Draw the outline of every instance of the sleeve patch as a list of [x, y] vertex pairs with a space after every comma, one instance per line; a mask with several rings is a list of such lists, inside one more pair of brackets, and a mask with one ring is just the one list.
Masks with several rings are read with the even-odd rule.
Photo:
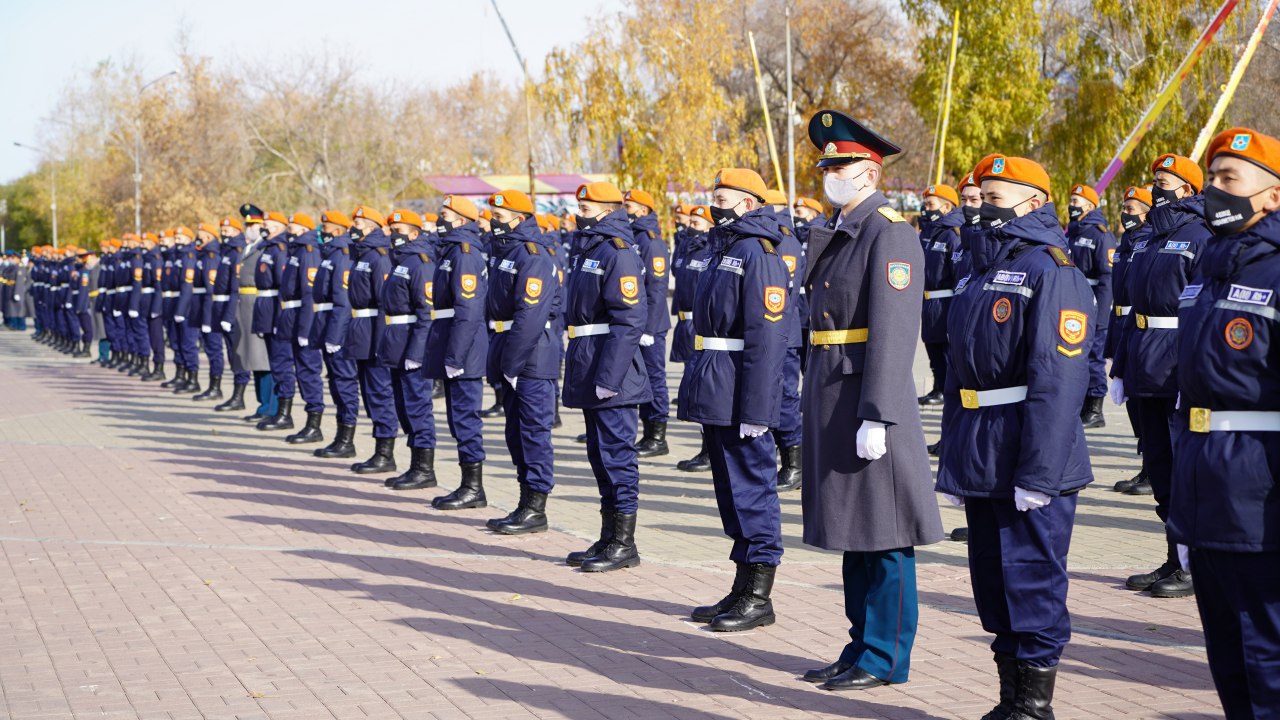
[[910, 263], [902, 261], [892, 261], [887, 263], [886, 269], [888, 284], [894, 289], [899, 291], [904, 290], [911, 284], [911, 279], [912, 269]]
[[652, 260], [653, 269], [656, 275], [661, 276], [664, 274], [667, 266], [665, 257], [660, 256], [655, 256]]
[[543, 287], [543, 281], [539, 278], [530, 277], [526, 279], [525, 290], [525, 294], [532, 299], [536, 299], [541, 296]]
[[426, 299], [429, 303], [433, 303], [433, 282], [428, 281], [424, 283], [424, 294]]
[[477, 286], [477, 276], [474, 274], [462, 274], [460, 280], [460, 285], [462, 290], [469, 293], [475, 291]]
[[633, 299], [638, 295], [639, 289], [638, 281], [636, 276], [624, 276], [619, 279], [621, 294], [628, 299]]
[[1070, 345], [1078, 345], [1085, 340], [1087, 333], [1088, 316], [1083, 312], [1072, 310], [1061, 310], [1060, 315], [1059, 334], [1063, 341]]
[[764, 289], [764, 303], [766, 311], [771, 314], [776, 314], [780, 313], [784, 310], [786, 303], [786, 293], [784, 288], [773, 286], [769, 286]]

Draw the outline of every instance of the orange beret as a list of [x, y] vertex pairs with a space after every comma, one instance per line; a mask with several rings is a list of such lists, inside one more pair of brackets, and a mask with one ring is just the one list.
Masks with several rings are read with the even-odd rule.
[[480, 219], [483, 219], [487, 221], [492, 219], [493, 214], [491, 209], [484, 209], [480, 214]]
[[1158, 157], [1152, 164], [1151, 168], [1152, 172], [1161, 171], [1170, 173], [1190, 184], [1195, 192], [1199, 193], [1203, 185], [1203, 173], [1198, 164], [1185, 157], [1174, 154], [1168, 153]]
[[1147, 205], [1149, 207], [1153, 205], [1153, 200], [1151, 190], [1151, 186], [1131, 186], [1124, 192], [1124, 200], [1132, 199]]
[[624, 198], [621, 192], [612, 182], [595, 182], [582, 185], [578, 189], [576, 195], [577, 199], [605, 203], [622, 203]]
[[685, 203], [681, 203], [676, 206], [674, 210], [675, 214], [689, 215], [695, 206], [691, 204]]
[[796, 208], [805, 207], [809, 208], [820, 214], [824, 211], [821, 203], [815, 199], [807, 197], [797, 197], [794, 207]]
[[239, 231], [243, 231], [243, 225], [233, 217], [228, 216], [223, 218], [220, 224], [223, 227], [232, 227]]
[[709, 207], [702, 205], [693, 206], [689, 214], [693, 217], [698, 217], [708, 221], [708, 222], [712, 222]]
[[437, 223], [440, 217], [435, 213], [427, 212], [422, 215], [423, 223]]
[[308, 214], [302, 213], [294, 213], [288, 217], [288, 224], [295, 224], [305, 227], [309, 230], [315, 230], [315, 222]]
[[1248, 128], [1238, 127], [1223, 131], [1210, 142], [1206, 161], [1211, 164], [1218, 154], [1236, 157], [1252, 163], [1274, 175], [1280, 176], [1280, 140]]
[[933, 196], [949, 202], [954, 206], [959, 206], [959, 197], [957, 191], [951, 186], [944, 184], [929, 185], [924, 195], [925, 198]]
[[288, 218], [279, 212], [272, 211], [266, 213], [264, 219], [278, 222], [282, 224], [288, 224]]
[[656, 204], [652, 195], [644, 190], [636, 189], [632, 189], [627, 191], [624, 196], [624, 200], [634, 202], [648, 208], [656, 214], [657, 210]]
[[788, 205], [787, 197], [781, 190], [773, 189], [766, 190], [764, 198], [764, 203], [770, 205], [780, 205], [784, 206]]
[[110, 239], [110, 244], [113, 248], [117, 249], [121, 248], [123, 244], [121, 240], [117, 238]]
[[348, 229], [352, 224], [351, 219], [345, 214], [339, 211], [331, 211], [322, 211], [321, 219], [322, 223], [326, 223], [339, 225]]
[[219, 236], [219, 229], [213, 225], [208, 223], [202, 223], [198, 225], [198, 230], [208, 233], [214, 236]]
[[448, 208], [468, 219], [473, 221], [479, 219], [480, 215], [476, 206], [472, 201], [464, 197], [456, 195], [448, 195], [443, 200], [442, 207]]
[[150, 233], [143, 233], [141, 237], [142, 241], [149, 241], [153, 243], [157, 241], [157, 235]]
[[1051, 184], [1048, 174], [1039, 163], [1026, 158], [992, 155], [985, 159], [973, 173], [979, 182], [991, 179], [1020, 184], [1042, 191], [1047, 195], [1051, 195]]
[[361, 205], [357, 207], [352, 216], [353, 220], [357, 218], [365, 218], [373, 221], [380, 225], [386, 225], [384, 216], [376, 210], [366, 205]]
[[1096, 206], [1100, 206], [1100, 200], [1098, 195], [1094, 189], [1087, 185], [1081, 183], [1073, 186], [1070, 194], [1079, 196], [1089, 201]]
[[[503, 208], [530, 215], [535, 214], [535, 209], [528, 195], [518, 190], [503, 190], [490, 196], [489, 203], [493, 208]], [[617, 201], [621, 201], [620, 192]]]
[[979, 187], [979, 183], [975, 179], [973, 172], [969, 172], [959, 185], [957, 189], [958, 191], [962, 191], [968, 187]]
[[176, 237], [178, 235], [183, 235], [190, 238], [195, 238], [195, 233], [191, 229], [185, 226], [180, 225], [172, 229]]
[[542, 213], [535, 213], [535, 219], [539, 229], [545, 232], [551, 229], [551, 226], [547, 215]]
[[547, 214], [546, 218], [549, 225], [552, 230], [561, 230], [561, 222], [559, 217], [553, 214]]
[[387, 219], [387, 224], [400, 223], [413, 225], [420, 228], [423, 222], [421, 217], [417, 213], [407, 209], [395, 209]]
[[764, 196], [767, 192], [767, 187], [758, 173], [753, 170], [738, 168], [726, 168], [719, 171], [715, 178], [714, 187], [732, 189], [747, 192], [763, 202]]

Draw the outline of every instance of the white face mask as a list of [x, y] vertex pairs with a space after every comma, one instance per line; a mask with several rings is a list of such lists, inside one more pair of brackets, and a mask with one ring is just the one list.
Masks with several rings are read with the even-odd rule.
[[833, 174], [827, 174], [824, 178], [824, 193], [828, 202], [836, 208], [842, 208], [852, 201], [865, 186], [858, 184], [858, 180], [868, 171], [865, 169], [854, 178], [844, 179], [838, 178]]
[[248, 242], [257, 242], [261, 237], [262, 230], [260, 225], [254, 224], [246, 228], [244, 234]]

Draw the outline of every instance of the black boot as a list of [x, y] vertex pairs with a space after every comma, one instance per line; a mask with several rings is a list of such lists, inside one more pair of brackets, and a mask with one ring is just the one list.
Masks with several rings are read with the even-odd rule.
[[688, 472], [698, 472], [705, 471], [710, 469], [710, 465], [706, 442], [705, 433], [702, 435], [701, 448], [699, 453], [692, 458], [677, 462], [676, 468], [681, 471]]
[[519, 497], [517, 506], [505, 516], [500, 518], [494, 518], [486, 521], [486, 527], [491, 530], [496, 530], [501, 526], [512, 522], [516, 516], [520, 513], [527, 500], [529, 491], [527, 485], [519, 484]]
[[574, 437], [575, 442], [583, 444], [587, 443], [588, 437], [587, 433], [583, 433], [578, 435]]
[[231, 398], [224, 402], [214, 407], [215, 412], [238, 411], [245, 409], [244, 397], [247, 386], [246, 384], [233, 384], [233, 392]]
[[1148, 478], [1148, 473], [1144, 467], [1139, 473], [1130, 479], [1118, 481], [1113, 487], [1113, 490], [1120, 493], [1125, 493], [1137, 484], [1147, 482]]
[[1193, 581], [1191, 573], [1180, 568], [1171, 575], [1150, 585], [1150, 593], [1153, 598], [1175, 598], [1188, 597], [1195, 594]]
[[573, 567], [580, 567], [584, 561], [594, 558], [602, 552], [613, 539], [615, 529], [614, 512], [602, 509], [600, 512], [601, 516], [601, 528], [599, 539], [584, 551], [571, 552], [566, 559], [566, 564]]
[[708, 629], [719, 632], [738, 632], [773, 624], [776, 619], [770, 597], [777, 566], [757, 563], [748, 565], [748, 576], [746, 586], [732, 607], [727, 611], [716, 616], [708, 625]]
[[940, 452], [941, 444], [941, 439], [939, 441], [933, 444], [927, 446], [927, 451], [929, 455], [935, 457], [939, 456]]
[[117, 368], [117, 372], [126, 373], [133, 369], [135, 361], [136, 355], [135, 353], [130, 352], [125, 354], [124, 361]]
[[1106, 426], [1105, 419], [1103, 413], [1103, 397], [1086, 397], [1084, 403], [1081, 414], [1081, 419], [1084, 429], [1091, 429], [1102, 428]]
[[335, 438], [328, 446], [315, 450], [313, 454], [317, 457], [324, 458], [350, 458], [355, 456], [355, 448], [353, 442], [355, 425], [345, 425], [339, 422]]
[[145, 357], [140, 354], [135, 354], [132, 365], [128, 371], [127, 376], [132, 377], [136, 377], [140, 376], [146, 372], [147, 366]]
[[712, 605], [695, 607], [690, 614], [692, 620], [702, 623], [709, 623], [718, 616], [732, 609], [741, 595], [746, 589], [750, 574], [749, 565], [744, 562], [737, 562], [735, 575], [729, 594]]
[[165, 389], [171, 389], [181, 383], [185, 373], [185, 369], [180, 366], [176, 366], [175, 370], [175, 374], [173, 378], [162, 383], [158, 386]]
[[1123, 492], [1127, 495], [1144, 496], [1150, 496], [1154, 494], [1154, 490], [1150, 484], [1148, 476], [1134, 482]]
[[968, 527], [959, 527], [952, 530], [950, 534], [950, 540], [958, 542], [968, 542], [969, 535], [969, 531]]
[[307, 419], [305, 425], [299, 432], [286, 437], [286, 442], [293, 444], [301, 444], [319, 442], [323, 441], [324, 437], [321, 428], [321, 424], [323, 416], [322, 412], [313, 413], [307, 412]]
[[79, 342], [76, 349], [73, 353], [72, 356], [76, 358], [86, 358], [90, 356], [89, 347], [88, 342]]
[[1008, 716], [1009, 720], [1054, 720], [1052, 705], [1057, 667], [1036, 667], [1020, 662], [1017, 669], [1017, 684], [1015, 688], [1014, 711]]
[[1018, 659], [997, 652], [994, 656], [999, 678], [999, 703], [989, 712], [980, 720], [1007, 720], [1015, 710], [1019, 675]]
[[933, 389], [927, 394], [918, 398], [918, 404], [922, 406], [932, 406], [941, 405], [944, 400], [943, 391], [940, 385], [936, 381]]
[[481, 418], [503, 417], [505, 413], [503, 405], [506, 389], [503, 385], [494, 386], [495, 400], [494, 405], [480, 412]]
[[802, 478], [801, 465], [801, 446], [783, 446], [780, 452], [781, 462], [777, 478], [777, 488], [778, 492], [790, 491], [800, 487]]
[[260, 431], [268, 431], [292, 429], [294, 426], [291, 413], [293, 401], [293, 397], [283, 397], [279, 399], [279, 408], [277, 414], [258, 423], [256, 429]]
[[668, 454], [669, 450], [666, 438], [667, 423], [656, 421], [644, 421], [644, 436], [637, 446], [638, 458], [654, 457]]
[[626, 514], [618, 513], [614, 515], [614, 537], [599, 554], [582, 562], [581, 568], [582, 572], [605, 572], [638, 566], [641, 562], [634, 538], [637, 513]]
[[155, 382], [165, 380], [166, 376], [163, 363], [157, 361], [153, 363], [152, 371], [140, 378], [142, 382]]
[[175, 386], [173, 390], [173, 394], [194, 394], [199, 393], [201, 389], [198, 380], [198, 370], [189, 370], [184, 377], [184, 382], [180, 385]]
[[433, 466], [434, 462], [434, 449], [428, 448], [411, 448], [411, 465], [405, 473], [395, 478], [389, 486], [392, 490], [404, 491], [433, 488], [437, 486], [437, 481]]
[[507, 535], [515, 535], [544, 532], [548, 529], [548, 524], [545, 509], [548, 494], [530, 489], [526, 494], [525, 502], [517, 508], [510, 521], [497, 526], [494, 530], [499, 533]]
[[461, 484], [458, 489], [447, 495], [433, 499], [432, 506], [437, 509], [446, 511], [487, 507], [487, 501], [483, 487], [483, 462], [473, 462], [471, 463], [460, 463], [461, 473]]
[[193, 401], [218, 400], [224, 399], [221, 390], [221, 376], [210, 376], [208, 389], [192, 398]]
[[1148, 573], [1131, 576], [1126, 580], [1126, 586], [1129, 590], [1138, 591], [1143, 591], [1151, 589], [1153, 585], [1172, 576], [1182, 568], [1177, 555], [1176, 546], [1172, 543], [1168, 543], [1166, 561], [1157, 569]]
[[351, 465], [351, 470], [358, 474], [367, 474], [393, 472], [397, 469], [394, 455], [395, 437], [389, 438], [375, 438], [375, 452], [367, 461]]

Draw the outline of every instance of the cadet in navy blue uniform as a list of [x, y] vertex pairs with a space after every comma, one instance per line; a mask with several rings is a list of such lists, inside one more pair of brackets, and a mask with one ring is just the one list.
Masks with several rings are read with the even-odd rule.
[[153, 360], [151, 370], [142, 374], [140, 379], [145, 382], [159, 381], [165, 379], [164, 367], [166, 354], [163, 321], [163, 299], [164, 265], [161, 252], [157, 245], [158, 238], [149, 232], [143, 235], [143, 285], [139, 307], [139, 311], [147, 326], [148, 342]]
[[[653, 401], [652, 386], [641, 350], [641, 337], [650, 326], [653, 310], [647, 300], [644, 257], [632, 251], [632, 233], [622, 193], [611, 182], [585, 184], [578, 189], [578, 256], [569, 276], [567, 317], [569, 339], [564, 390], [564, 406], [584, 410], [587, 453], [601, 498], [601, 534], [587, 550], [570, 554], [566, 562], [587, 572], [611, 571], [640, 564], [634, 536], [639, 492], [638, 455], [635, 440], [639, 405]], [[661, 291], [665, 298], [665, 265]], [[665, 252], [651, 256], [665, 258]]]
[[640, 339], [641, 354], [649, 381], [652, 399], [640, 406], [640, 417], [643, 427], [643, 435], [635, 448], [639, 457], [655, 457], [668, 454], [669, 448], [666, 439], [666, 432], [669, 419], [669, 397], [666, 374], [666, 338], [671, 326], [668, 304], [668, 291], [670, 283], [670, 254], [659, 227], [656, 202], [650, 193], [637, 189], [627, 190], [624, 196], [625, 211], [632, 224], [633, 242], [642, 260], [647, 313], [643, 332]]
[[229, 296], [217, 294], [219, 276], [226, 276], [230, 272], [222, 270], [221, 259], [220, 229], [210, 224], [199, 224], [197, 232], [202, 241], [197, 258], [198, 273], [204, 278], [206, 291], [201, 306], [201, 313], [198, 323], [201, 335], [201, 343], [209, 364], [209, 385], [205, 391], [194, 396], [192, 400], [221, 400], [223, 396], [221, 390], [221, 380], [224, 369], [223, 334], [215, 316], [220, 308], [215, 298]]
[[999, 703], [988, 717], [1053, 718], [1052, 701], [1059, 658], [1070, 636], [1066, 563], [1079, 491], [1094, 479], [1078, 411], [1087, 389], [1094, 311], [1091, 287], [1071, 259], [1049, 195], [1049, 176], [1032, 160], [998, 155], [986, 158], [974, 172], [984, 194], [981, 215], [994, 251], [991, 260], [977, 259], [973, 273], [959, 289], [949, 314], [949, 335], [967, 340], [952, 345], [943, 422], [949, 436], [941, 449], [937, 487], [953, 504], [964, 505], [968, 521], [970, 578], [983, 628], [996, 636], [992, 644], [1000, 684]]
[[958, 189], [960, 196], [960, 207], [964, 220], [960, 230], [960, 247], [953, 259], [957, 281], [966, 277], [972, 272], [973, 256], [971, 249], [974, 235], [981, 232], [980, 218], [981, 194], [980, 188], [971, 171], [962, 181]]
[[1099, 197], [1092, 187], [1084, 184], [1077, 184], [1072, 188], [1068, 211], [1070, 220], [1067, 230], [1068, 245], [1073, 261], [1085, 276], [1093, 290], [1097, 309], [1093, 341], [1089, 351], [1090, 381], [1085, 403], [1081, 411], [1081, 421], [1086, 429], [1106, 427], [1102, 404], [1108, 393], [1105, 353], [1110, 317], [1108, 310], [1112, 304], [1113, 266], [1117, 243], [1107, 224], [1107, 220], [1099, 208]]
[[1168, 523], [1173, 541], [1190, 547], [1189, 560], [1196, 576], [1196, 597], [1204, 629], [1209, 665], [1227, 720], [1280, 718], [1280, 391], [1280, 371], [1271, 344], [1280, 329], [1280, 140], [1246, 128], [1233, 128], [1217, 136], [1208, 146], [1209, 182], [1204, 191], [1204, 217], [1217, 237], [1205, 247], [1198, 274], [1181, 295], [1177, 344], [1179, 405], [1175, 423], [1177, 437]]
[[[796, 219], [795, 234], [800, 243], [803, 255], [807, 257], [808, 240], [811, 229], [825, 227], [827, 219], [823, 213], [822, 203], [815, 199], [806, 197], [797, 197], [793, 206], [793, 215]], [[806, 290], [802, 282], [798, 282], [797, 309], [801, 325], [801, 343], [800, 352], [801, 368], [805, 366], [809, 345], [809, 316]], [[803, 280], [803, 273], [799, 277]]]
[[[712, 226], [709, 206], [701, 205], [689, 207], [688, 219], [679, 250], [672, 263], [672, 272], [675, 282], [672, 306], [672, 312], [678, 319], [673, 333], [670, 360], [684, 365], [683, 373], [689, 372], [694, 354], [694, 344], [693, 311], [698, 278], [707, 268], [715, 251], [711, 245], [709, 232]], [[702, 434], [699, 452], [694, 457], [679, 461], [676, 465], [677, 469], [686, 472], [697, 472], [710, 470], [710, 462], [707, 454], [705, 434]]]
[[349, 234], [353, 241], [351, 255], [354, 263], [348, 287], [351, 316], [346, 338], [340, 350], [355, 360], [360, 390], [366, 413], [372, 421], [375, 444], [374, 454], [365, 461], [351, 466], [352, 471], [360, 474], [395, 472], [394, 446], [397, 433], [397, 421], [390, 369], [378, 362], [376, 352], [385, 324], [379, 305], [382, 287], [390, 274], [393, 264], [390, 255], [390, 240], [384, 229], [385, 219], [378, 211], [363, 205], [355, 209]]
[[351, 266], [351, 239], [348, 233], [353, 221], [345, 213], [329, 210], [321, 215], [321, 261], [314, 284], [313, 305], [314, 312], [309, 343], [324, 350], [323, 359], [327, 376], [329, 392], [335, 408], [337, 427], [333, 442], [313, 452], [315, 456], [325, 458], [349, 458], [355, 455], [354, 436], [359, 410], [359, 386], [355, 361], [341, 351], [351, 319], [351, 307], [348, 294]]
[[[144, 307], [143, 291], [147, 286], [148, 279], [144, 267], [146, 262], [142, 236], [131, 235], [130, 271], [131, 289], [128, 295], [127, 306], [127, 326], [131, 346], [137, 356], [127, 375], [132, 376], [139, 376], [147, 372], [146, 364], [151, 352], [147, 313], [149, 307], [150, 295], [145, 296], [148, 306]], [[68, 262], [64, 267], [63, 283], [68, 282], [71, 266]], [[62, 305], [57, 305], [58, 312], [62, 312]]]
[[286, 442], [293, 444], [319, 442], [324, 440], [321, 425], [325, 408], [324, 396], [322, 347], [311, 342], [311, 327], [315, 316], [314, 289], [321, 261], [321, 250], [314, 220], [308, 215], [301, 213], [290, 215], [287, 231], [290, 238], [288, 266], [283, 274], [281, 292], [281, 310], [277, 323], [277, 332], [290, 339], [298, 391], [305, 403], [306, 423], [300, 431], [286, 437]]
[[802, 482], [802, 445], [803, 429], [800, 408], [800, 386], [802, 333], [799, 312], [801, 304], [799, 300], [805, 269], [803, 249], [793, 230], [793, 214], [782, 190], [771, 189], [766, 192], [765, 204], [778, 217], [780, 238], [775, 248], [788, 270], [787, 305], [783, 322], [786, 332], [786, 353], [784, 357], [779, 425], [773, 431], [780, 458], [777, 479], [778, 492], [798, 489]]
[[931, 391], [918, 399], [919, 404], [927, 406], [942, 404], [947, 371], [946, 358], [948, 348], [947, 327], [947, 314], [959, 277], [956, 272], [955, 256], [960, 250], [960, 228], [963, 224], [964, 214], [958, 209], [959, 197], [955, 189], [947, 184], [930, 185], [925, 191], [922, 212], [919, 219], [920, 239], [924, 253], [924, 298], [922, 310], [921, 334], [934, 380]]
[[695, 356], [682, 381], [679, 394], [679, 418], [703, 425], [723, 531], [734, 541], [729, 557], [737, 566], [731, 593], [713, 605], [695, 608], [690, 616], [715, 631], [740, 631], [774, 623], [775, 615], [771, 601], [771, 589], [782, 552], [775, 441], [769, 430], [778, 426], [782, 391], [780, 382], [786, 350], [787, 269], [774, 247], [782, 240], [777, 216], [762, 204], [767, 187], [757, 173], [748, 169], [722, 169], [716, 176], [710, 213], [716, 226], [712, 231], [717, 252], [698, 280], [694, 306]]
[[[1145, 221], [1153, 203], [1149, 186], [1128, 188], [1125, 193], [1120, 216], [1123, 233], [1116, 252], [1112, 276], [1113, 298], [1113, 309], [1109, 314], [1109, 324], [1105, 356], [1109, 359], [1115, 358], [1118, 348], [1126, 344], [1133, 328], [1129, 318], [1132, 309], [1127, 286], [1127, 274], [1136, 245], [1141, 243], [1144, 249], [1150, 233], [1150, 227]], [[1140, 484], [1150, 489], [1141, 439], [1142, 435], [1140, 421], [1135, 404], [1126, 404], [1125, 408], [1135, 437], [1138, 441], [1137, 449], [1143, 464], [1138, 474], [1129, 479], [1118, 481], [1112, 488], [1117, 492], [1126, 492]], [[1114, 364], [1112, 374], [1114, 378]]]
[[241, 329], [237, 320], [240, 289], [240, 276], [246, 243], [241, 224], [233, 218], [225, 217], [219, 223], [218, 230], [221, 236], [221, 248], [216, 286], [214, 291], [212, 320], [215, 332], [221, 332], [222, 344], [233, 373], [233, 391], [229, 399], [213, 408], [217, 412], [239, 411], [245, 408], [244, 395], [251, 376], [241, 361], [238, 346], [241, 340]]
[[506, 443], [515, 468], [521, 492], [519, 504], [505, 517], [488, 520], [486, 526], [498, 533], [509, 534], [544, 532], [547, 528], [546, 501], [555, 484], [551, 430], [555, 409], [555, 382], [559, 375], [560, 341], [555, 326], [562, 311], [559, 268], [549, 252], [549, 240], [539, 231], [530, 198], [517, 190], [505, 190], [490, 196], [492, 242], [489, 252], [489, 285], [486, 303], [490, 329], [495, 333], [490, 340], [486, 369], [489, 383], [504, 388], [502, 396]]
[[265, 341], [274, 388], [278, 404], [275, 414], [258, 422], [256, 428], [261, 431], [290, 429], [294, 427], [291, 413], [293, 396], [296, 390], [296, 380], [292, 349], [293, 340], [277, 332], [282, 309], [280, 295], [284, 282], [284, 274], [289, 262], [289, 239], [286, 233], [288, 223], [286, 217], [277, 211], [266, 212], [262, 225], [263, 236], [261, 253], [255, 273], [255, 285], [258, 291], [254, 305], [253, 332]]
[[174, 307], [174, 329], [178, 337], [177, 360], [180, 377], [173, 387], [174, 394], [199, 392], [198, 378], [199, 356], [199, 321], [205, 293], [204, 280], [198, 268], [198, 250], [194, 243], [195, 233], [185, 227], [178, 227], [173, 229], [177, 248], [174, 270], [178, 278], [178, 295]]
[[[173, 354], [176, 366], [180, 366], [179, 339], [176, 324], [174, 320], [176, 303], [180, 293], [181, 275], [175, 268], [178, 255], [178, 249], [175, 243], [175, 231], [171, 228], [163, 230], [158, 234], [163, 264], [160, 287], [162, 332], [166, 346]], [[178, 372], [175, 376], [160, 383], [160, 388], [172, 388], [178, 381]]]
[[488, 284], [486, 261], [481, 251], [481, 239], [477, 221], [480, 213], [474, 203], [464, 197], [451, 195], [444, 198], [438, 219], [437, 262], [434, 281], [435, 296], [433, 321], [428, 339], [426, 372], [428, 376], [444, 385], [446, 418], [449, 430], [456, 442], [461, 475], [460, 487], [447, 495], [433, 499], [432, 506], [443, 511], [487, 507], [483, 484], [483, 464], [486, 458], [480, 409], [489, 339], [485, 312]]
[[[1123, 348], [1119, 348], [1113, 366], [1112, 399], [1118, 404], [1126, 401], [1135, 404], [1142, 432], [1144, 461], [1149, 482], [1129, 488], [1128, 494], [1154, 494], [1158, 518], [1165, 522], [1168, 516], [1173, 450], [1169, 424], [1177, 405], [1177, 343], [1179, 298], [1196, 271], [1200, 257], [1212, 234], [1205, 222], [1203, 198], [1199, 195], [1204, 176], [1198, 165], [1184, 157], [1168, 154], [1158, 157], [1151, 167], [1154, 173], [1153, 200], [1155, 204], [1147, 219], [1152, 231], [1144, 246], [1135, 246], [1126, 277], [1127, 290], [1133, 308], [1129, 316], [1133, 327]], [[1129, 577], [1125, 586], [1134, 591], [1149, 590], [1153, 597], [1185, 597], [1195, 592], [1190, 573], [1179, 566], [1175, 544], [1169, 539], [1165, 561], [1157, 570]]]

